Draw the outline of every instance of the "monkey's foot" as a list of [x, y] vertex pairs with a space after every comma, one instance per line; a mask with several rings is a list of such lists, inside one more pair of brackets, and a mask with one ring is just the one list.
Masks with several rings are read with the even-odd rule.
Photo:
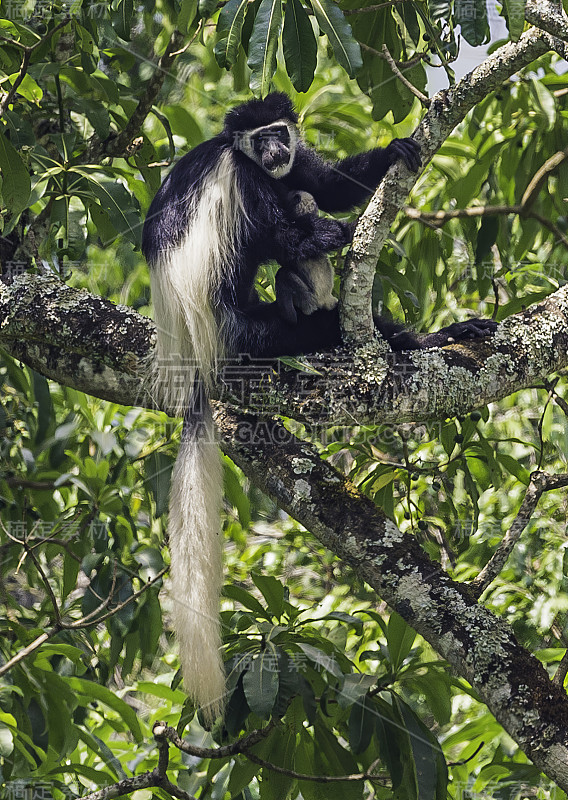
[[449, 344], [467, 340], [477, 339], [494, 333], [499, 325], [494, 320], [475, 318], [466, 321], [453, 323], [439, 331], [428, 334], [420, 338], [420, 343], [422, 347], [440, 347]]

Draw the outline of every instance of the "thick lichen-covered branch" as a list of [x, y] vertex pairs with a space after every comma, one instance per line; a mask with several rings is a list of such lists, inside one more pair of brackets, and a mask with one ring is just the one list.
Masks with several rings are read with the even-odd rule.
[[561, 2], [547, 2], [547, 0], [527, 0], [525, 15], [527, 20], [538, 28], [568, 43], [568, 18], [563, 10]]
[[[371, 310], [371, 297], [377, 259], [396, 216], [416, 180], [416, 176], [400, 163], [390, 169], [360, 220], [346, 264], [342, 285], [341, 300], [341, 316], [344, 341], [365, 343], [373, 340], [375, 334]], [[438, 92], [431, 100], [429, 109], [414, 135], [421, 147], [423, 165], [427, 164], [453, 130], [478, 103], [499, 86], [506, 79], [530, 63], [549, 49], [550, 44], [539, 30], [533, 28], [522, 35], [518, 42], [505, 44], [451, 88]]]
[[468, 587], [452, 581], [439, 565], [428, 558], [414, 537], [403, 533], [341, 475], [319, 457], [315, 448], [298, 440], [277, 422], [262, 422], [252, 415], [235, 414], [223, 409], [216, 416], [224, 450], [251, 479], [340, 558], [350, 564], [356, 572], [448, 661], [456, 673], [469, 681], [498, 720], [529, 757], [564, 789], [568, 788], [568, 698], [561, 687], [552, 683], [541, 663], [518, 644], [510, 627], [478, 603]]
[[[276, 361], [248, 362], [246, 366], [227, 363], [219, 396], [237, 406], [250, 408], [267, 417], [278, 412], [314, 425], [371, 424], [438, 419], [466, 412], [539, 382], [568, 363], [568, 287], [563, 287], [541, 303], [503, 321], [495, 335], [476, 341], [435, 349], [396, 354], [385, 360], [383, 351], [375, 343], [353, 350], [345, 348], [305, 359], [311, 370], [302, 372]], [[0, 346], [48, 377], [104, 399], [126, 404], [151, 405], [151, 399], [143, 392], [143, 369], [153, 338], [153, 323], [133, 310], [71, 288], [50, 277], [28, 276], [17, 279], [9, 288], [0, 284]]]
[[[431, 563], [414, 538], [403, 534], [325, 462], [321, 461], [312, 447], [301, 443], [273, 421], [250, 416], [234, 417], [226, 408], [218, 413], [223, 448], [263, 489], [339, 556], [354, 566], [358, 573], [448, 660], [456, 672], [471, 682], [500, 722], [538, 766], [563, 787], [568, 787], [568, 702], [561, 686], [551, 683], [543, 667], [517, 644], [509, 627], [478, 605], [473, 591], [450, 580], [438, 564]], [[318, 373], [275, 368], [275, 362], [252, 366], [250, 375], [240, 367], [237, 372], [243, 403], [256, 405], [265, 417], [281, 409], [291, 416], [329, 423], [433, 418], [467, 410], [539, 380], [568, 362], [568, 290], [565, 286], [542, 303], [503, 322], [496, 336], [474, 343], [401, 355], [389, 365], [372, 347], [351, 352], [345, 349], [317, 360]], [[0, 286], [0, 344], [49, 377], [126, 405], [151, 402], [141, 394], [136, 368], [145, 361], [152, 338], [153, 324], [131, 310], [65, 286], [53, 278], [23, 276], [10, 287]], [[287, 405], [274, 408], [274, 401]]]
[[146, 404], [148, 398], [141, 398], [141, 378], [136, 374], [148, 353], [153, 341], [154, 327], [152, 321], [126, 306], [118, 306], [88, 292], [71, 288], [55, 277], [25, 275], [17, 278], [9, 287], [0, 282], [0, 346], [42, 374], [63, 384], [110, 401]]

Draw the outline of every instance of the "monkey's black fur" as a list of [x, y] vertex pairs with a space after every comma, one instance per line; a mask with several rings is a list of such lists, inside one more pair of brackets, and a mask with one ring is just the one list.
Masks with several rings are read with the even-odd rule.
[[[237, 147], [241, 133], [284, 119], [295, 124], [297, 118], [288, 96], [273, 93], [264, 100], [252, 100], [227, 113], [224, 130], [220, 134], [196, 147], [174, 166], [153, 200], [144, 226], [143, 251], [151, 266], [157, 261], [160, 253], [178, 246], [188, 228], [188, 199], [198, 193], [203, 180], [218, 163], [221, 153], [232, 149], [236, 177], [244, 211], [243, 235], [236, 249], [234, 263], [228, 265], [213, 299], [214, 314], [222, 327], [227, 354], [246, 353], [253, 356], [293, 355], [332, 348], [340, 343], [338, 310], [316, 312], [308, 317], [299, 312], [297, 325], [282, 319], [275, 304], [252, 302], [254, 281], [259, 265], [271, 261], [288, 264], [305, 261], [346, 245], [351, 239], [352, 225], [316, 216], [310, 230], [293, 218], [281, 200], [281, 187], [304, 190], [313, 195], [320, 209], [329, 212], [345, 211], [361, 203], [370, 196], [390, 166], [400, 157], [415, 172], [420, 164], [418, 144], [410, 139], [394, 140], [384, 149], [379, 148], [330, 164], [299, 140], [290, 172], [276, 181]], [[491, 324], [472, 322], [460, 323], [424, 338], [421, 344], [410, 332], [401, 332], [400, 326], [377, 319], [377, 327], [396, 350], [443, 344], [450, 338], [466, 338], [483, 334]]]
[[[347, 244], [354, 226], [313, 214], [308, 221], [297, 218], [287, 197], [298, 189], [310, 193], [320, 209], [330, 212], [346, 210], [368, 198], [393, 162], [400, 158], [414, 171], [420, 164], [418, 144], [409, 139], [395, 140], [388, 145], [329, 165], [297, 138], [295, 113], [287, 96], [277, 94], [244, 104], [227, 114], [223, 132], [188, 153], [174, 166], [153, 201], [144, 225], [143, 249], [149, 263], [157, 333], [152, 384], [165, 408], [184, 417], [184, 430], [171, 481], [168, 533], [171, 556], [172, 616], [178, 640], [185, 688], [211, 721], [224, 706], [225, 676], [220, 655], [221, 640], [218, 609], [222, 580], [222, 540], [219, 529], [223, 477], [208, 399], [210, 387], [223, 356], [275, 357], [329, 349], [341, 343], [338, 309], [292, 314], [292, 321], [281, 318], [277, 303], [259, 303], [253, 287], [259, 264], [275, 260], [290, 271]], [[395, 350], [445, 344], [448, 340], [482, 335], [492, 323], [473, 321], [452, 326], [418, 341], [412, 334], [380, 319], [376, 325]]]

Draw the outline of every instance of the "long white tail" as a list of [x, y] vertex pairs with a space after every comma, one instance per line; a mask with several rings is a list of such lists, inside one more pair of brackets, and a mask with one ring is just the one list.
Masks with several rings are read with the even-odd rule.
[[171, 560], [173, 619], [178, 641], [186, 691], [203, 709], [209, 720], [223, 709], [224, 675], [220, 654], [219, 600], [222, 581], [222, 539], [220, 531], [220, 513], [223, 487], [220, 455], [215, 441], [211, 411], [205, 398], [206, 388], [212, 381], [223, 353], [222, 333], [212, 305], [221, 280], [229, 280], [243, 220], [243, 205], [239, 192], [231, 150], [222, 152], [217, 164], [203, 179], [200, 188], [188, 197], [188, 228], [181, 242], [160, 254], [150, 268], [151, 288], [157, 332], [156, 347], [153, 355], [151, 390], [157, 402], [171, 414], [180, 415], [188, 409], [188, 389], [197, 385], [201, 409], [196, 412], [190, 400], [177, 461], [173, 470], [168, 531]]
[[223, 487], [222, 468], [218, 446], [215, 441], [214, 430], [210, 409], [206, 408], [203, 416], [196, 422], [186, 419], [178, 455], [172, 474], [169, 521], [169, 544], [171, 556], [171, 571], [173, 622], [178, 641], [185, 689], [195, 702], [202, 707], [206, 720], [211, 721], [224, 709], [225, 676], [220, 653], [221, 638], [220, 633], [219, 600], [222, 584], [222, 537], [220, 529], [220, 514]]

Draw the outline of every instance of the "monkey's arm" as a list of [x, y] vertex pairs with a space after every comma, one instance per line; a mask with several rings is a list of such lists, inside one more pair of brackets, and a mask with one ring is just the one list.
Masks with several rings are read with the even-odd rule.
[[291, 224], [284, 219], [275, 225], [273, 237], [274, 251], [273, 258], [283, 266], [293, 267], [299, 263], [319, 257], [323, 254], [340, 248], [351, 242], [356, 223], [347, 223], [336, 220], [312, 216], [307, 219], [308, 224], [302, 224], [303, 218]]
[[372, 194], [390, 166], [400, 158], [413, 172], [418, 171], [421, 163], [418, 142], [408, 139], [395, 139], [384, 149], [378, 148], [335, 162], [326, 162], [315, 152], [302, 143], [298, 145], [292, 170], [283, 180], [290, 189], [297, 189], [306, 191], [313, 195], [320, 209], [329, 212], [346, 211], [361, 203]]
[[[291, 324], [279, 315], [276, 303], [258, 303], [245, 309], [227, 308], [227, 331], [231, 332], [227, 344], [229, 354], [233, 357], [244, 354], [254, 357], [272, 357], [297, 355], [329, 350], [341, 344], [341, 339], [338, 309], [326, 310], [321, 309], [308, 316], [299, 311], [296, 324]], [[494, 332], [497, 326], [493, 320], [475, 319], [460, 323], [455, 323], [436, 332], [417, 336], [400, 325], [377, 317], [374, 324], [394, 351], [409, 350], [443, 346], [451, 342], [477, 338]]]

